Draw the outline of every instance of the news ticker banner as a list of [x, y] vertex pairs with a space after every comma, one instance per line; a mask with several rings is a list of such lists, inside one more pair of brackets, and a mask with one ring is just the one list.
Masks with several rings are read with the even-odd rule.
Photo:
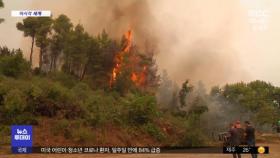
[[146, 147], [108, 147], [102, 146], [96, 147], [98, 146], [88, 147], [73, 147], [69, 146], [55, 147], [39, 147], [33, 146], [33, 130], [32, 126], [28, 125], [12, 125], [11, 128], [11, 146], [12, 153], [19, 154], [37, 153], [46, 154], [87, 154], [85, 153], [92, 154], [107, 154], [105, 153], [112, 154], [149, 154], [172, 153], [208, 153], [206, 154], [213, 153], [236, 153], [249, 154], [253, 153], [258, 154], [269, 154], [269, 148], [260, 146], [254, 147], [243, 146], [235, 147], [150, 147], [152, 146]]
[[12, 147], [12, 149], [13, 153], [20, 154], [36, 153], [37, 154], [189, 154], [193, 153], [198, 154], [231, 154], [235, 153], [248, 154], [269, 154], [269, 147], [213, 147], [159, 147], [105, 147], [103, 146], [99, 147], [93, 146], [95, 147], [76, 147], [62, 146], [60, 147]]
[[52, 15], [50, 10], [12, 10], [11, 12], [11, 16], [14, 17], [51, 17], [51, 15]]

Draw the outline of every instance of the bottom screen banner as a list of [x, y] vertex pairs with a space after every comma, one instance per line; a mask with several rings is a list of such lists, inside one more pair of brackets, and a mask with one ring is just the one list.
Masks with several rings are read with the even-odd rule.
[[174, 154], [178, 153], [181, 154], [185, 153], [210, 154], [234, 154], [232, 153], [250, 154], [254, 153], [257, 154], [268, 154], [269, 152], [269, 147], [260, 147], [262, 146], [256, 147], [213, 147], [120, 147], [102, 147], [104, 146], [100, 147], [95, 146], [91, 147], [74, 147], [70, 146], [50, 147], [42, 147], [36, 146], [38, 147], [12, 147], [12, 153], [21, 154], [35, 153], [42, 154]]

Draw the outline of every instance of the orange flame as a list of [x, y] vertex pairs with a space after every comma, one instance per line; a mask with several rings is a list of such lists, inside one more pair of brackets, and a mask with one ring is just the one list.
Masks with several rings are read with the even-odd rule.
[[144, 86], [146, 81], [146, 77], [147, 71], [146, 73], [147, 67], [148, 66], [143, 66], [143, 70], [142, 68], [141, 72], [137, 73], [136, 72], [132, 72], [131, 76], [131, 80], [136, 84], [134, 85], [140, 86]]
[[131, 79], [132, 81], [136, 83], [138, 79], [138, 78], [135, 72], [132, 72]]
[[132, 46], [132, 32], [133, 31], [129, 30], [124, 34], [125, 42], [126, 42], [123, 49], [122, 50], [122, 51], [117, 54], [114, 60], [115, 61], [115, 65], [112, 71], [112, 73], [110, 81], [110, 87], [112, 87], [112, 86], [115, 81], [117, 76], [120, 72], [120, 68], [123, 60], [124, 53], [128, 53], [130, 50]]
[[132, 44], [132, 31], [130, 30], [128, 30], [124, 35], [126, 42], [126, 44], [123, 50], [123, 52], [125, 52], [126, 53], [130, 51]]
[[[125, 54], [130, 52], [132, 45], [132, 32], [133, 31], [129, 30], [124, 34], [124, 39], [125, 41], [124, 46], [121, 52], [117, 53], [114, 60], [115, 64], [115, 65], [112, 71], [110, 82], [110, 87], [112, 87], [112, 86], [116, 80], [117, 77], [121, 71], [122, 64], [123, 62], [123, 58]], [[137, 86], [139, 86], [144, 85], [144, 84], [146, 80], [146, 71], [147, 67], [145, 65], [143, 68], [141, 71], [142, 72], [138, 72], [134, 71], [135, 67], [138, 62], [139, 61], [135, 60], [135, 57], [131, 56], [130, 58], [130, 62], [133, 63], [130, 65], [133, 71], [131, 74], [130, 78], [133, 83]]]

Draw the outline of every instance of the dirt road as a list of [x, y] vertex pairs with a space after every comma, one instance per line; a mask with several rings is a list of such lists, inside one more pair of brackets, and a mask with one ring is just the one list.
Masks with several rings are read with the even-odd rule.
[[[232, 158], [232, 156], [231, 155], [223, 154], [164, 154], [150, 155], [144, 154], [146, 155], [104, 155], [100, 154], [90, 155], [64, 155], [61, 154], [57, 155], [51, 154], [53, 155], [28, 154], [30, 155], [0, 155], [1, 158]], [[259, 155], [258, 158], [276, 158], [280, 157], [280, 143], [276, 144], [263, 144], [261, 145], [268, 146], [269, 146], [270, 150], [270, 154], [266, 155]], [[251, 158], [251, 155], [243, 155], [242, 158]]]

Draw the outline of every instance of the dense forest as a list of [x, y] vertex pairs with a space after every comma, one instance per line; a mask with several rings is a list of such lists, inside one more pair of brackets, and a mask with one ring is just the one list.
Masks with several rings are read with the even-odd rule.
[[[9, 144], [9, 126], [13, 124], [31, 124], [35, 126], [37, 133], [44, 133], [34, 141], [41, 146], [46, 138], [54, 140], [47, 145], [59, 145], [57, 139], [63, 139], [62, 143], [67, 144], [114, 145], [183, 145], [194, 146], [209, 145], [216, 139], [212, 134], [226, 130], [229, 123], [236, 120], [250, 120], [261, 130], [273, 130], [272, 126], [280, 119], [280, 88], [264, 81], [254, 81], [247, 83], [243, 82], [214, 87], [208, 92], [204, 87], [202, 81], [193, 86], [188, 79], [180, 86], [170, 80], [166, 71], [159, 75], [153, 52], [154, 48], [147, 47], [143, 49], [138, 48], [136, 44], [132, 42], [133, 30], [128, 30], [119, 40], [113, 39], [104, 31], [97, 35], [91, 35], [87, 33], [81, 24], [74, 25], [66, 15], [60, 15], [56, 18], [50, 17], [29, 17], [24, 19], [15, 26], [27, 38], [31, 39], [30, 55], [29, 59], [25, 59], [21, 50], [10, 49], [4, 46], [0, 46], [0, 138], [0, 144]], [[34, 53], [39, 53], [38, 66], [34, 61]], [[112, 141], [108, 135], [115, 137], [116, 141]], [[34, 47], [39, 47], [39, 52], [34, 51]], [[0, 6], [3, 6], [2, 0]]]

